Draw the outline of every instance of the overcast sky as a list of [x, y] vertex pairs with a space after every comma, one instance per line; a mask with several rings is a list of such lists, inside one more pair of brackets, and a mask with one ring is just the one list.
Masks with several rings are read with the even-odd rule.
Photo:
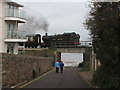
[[61, 60], [64, 62], [65, 66], [78, 66], [80, 62], [81, 64], [83, 61], [83, 53], [61, 53]]
[[[28, 16], [35, 16], [33, 17], [40, 19], [38, 18], [44, 17], [47, 21], [49, 24], [48, 30], [48, 34], [52, 35], [55, 34], [60, 34], [66, 32], [75, 32], [79, 34], [80, 34], [81, 38], [80, 40], [89, 40], [90, 36], [89, 35], [89, 31], [85, 29], [84, 25], [82, 24], [84, 23], [86, 18], [88, 15], [89, 9], [89, 5], [88, 7], [89, 2], [85, 1], [83, 2], [21, 2], [24, 6]], [[39, 34], [43, 35], [46, 33], [42, 30], [34, 30], [34, 33], [41, 33]], [[17, 1], [19, 0], [15, 0], [13, 1]]]

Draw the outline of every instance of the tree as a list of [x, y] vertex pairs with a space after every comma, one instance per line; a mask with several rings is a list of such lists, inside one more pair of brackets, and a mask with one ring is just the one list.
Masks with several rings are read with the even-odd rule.
[[120, 2], [95, 2], [90, 5], [91, 7], [91, 11], [89, 12], [89, 16], [86, 20], [86, 23], [85, 23], [88, 30], [90, 30], [92, 38], [93, 38], [93, 45], [94, 51], [96, 54], [96, 58], [100, 60], [101, 64], [101, 65], [97, 70], [94, 75], [93, 80], [93, 84], [94, 84], [99, 87], [112, 88], [110, 87], [116, 88], [120, 88], [120, 32], [119, 28], [120, 24]]

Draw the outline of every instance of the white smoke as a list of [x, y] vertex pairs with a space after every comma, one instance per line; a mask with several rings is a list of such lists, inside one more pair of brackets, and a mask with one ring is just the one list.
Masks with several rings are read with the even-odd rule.
[[37, 31], [43, 30], [43, 31], [47, 32], [48, 30], [49, 23], [48, 22], [44, 17], [40, 17], [38, 18], [37, 16], [37, 18], [33, 16], [29, 16], [29, 18], [28, 16], [25, 24], [25, 29], [28, 34], [33, 34]]

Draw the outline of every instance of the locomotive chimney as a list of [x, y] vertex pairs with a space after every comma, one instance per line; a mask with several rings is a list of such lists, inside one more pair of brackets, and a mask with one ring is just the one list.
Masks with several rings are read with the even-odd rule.
[[49, 34], [45, 33], [45, 37], [46, 36]]

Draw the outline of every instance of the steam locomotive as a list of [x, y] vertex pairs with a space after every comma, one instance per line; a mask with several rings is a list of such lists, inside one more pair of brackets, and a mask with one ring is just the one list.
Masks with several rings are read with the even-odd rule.
[[76, 46], [80, 44], [79, 41], [80, 35], [75, 33], [76, 32], [71, 32], [73, 33], [66, 33], [55, 35], [47, 35], [47, 32], [42, 38], [43, 42], [41, 44], [41, 35], [40, 34], [36, 34], [28, 35], [26, 37], [27, 42], [25, 44], [25, 48], [37, 48], [38, 46], [46, 48], [44, 47], [50, 47], [65, 46], [65, 45], [70, 46], [68, 45]]
[[51, 47], [64, 46], [75, 45], [79, 45], [80, 44], [79, 41], [80, 35], [75, 33], [76, 32], [71, 32], [73, 33], [65, 33], [56, 35], [52, 35], [48, 36], [46, 32], [46, 35], [42, 37], [42, 41], [43, 39], [44, 43], [40, 45], [43, 47]]

